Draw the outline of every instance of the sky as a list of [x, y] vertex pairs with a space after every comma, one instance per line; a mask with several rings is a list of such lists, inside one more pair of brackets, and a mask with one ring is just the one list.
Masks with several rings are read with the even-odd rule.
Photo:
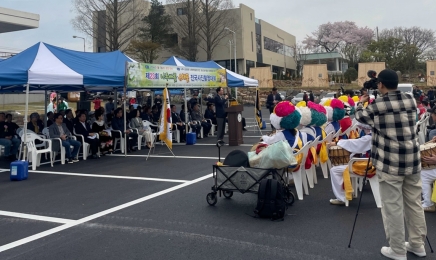
[[[301, 42], [307, 36], [317, 29], [320, 24], [339, 21], [353, 21], [360, 27], [368, 27], [374, 30], [377, 26], [380, 30], [401, 26], [406, 27], [417, 26], [428, 29], [436, 30], [436, 7], [435, 0], [368, 0], [364, 1], [350, 0], [277, 0], [233, 0], [234, 5], [244, 4], [255, 10], [256, 18], [261, 19], [296, 36], [297, 42]], [[83, 33], [74, 30], [70, 22], [74, 17], [71, 0], [0, 0], [0, 7], [40, 14], [40, 24], [38, 29], [27, 30], [16, 32], [0, 34], [0, 51], [19, 52], [41, 41], [57, 46], [74, 50], [83, 51], [83, 39], [73, 39], [73, 35], [85, 37]], [[92, 51], [92, 41], [88, 38], [86, 42], [86, 51]]]

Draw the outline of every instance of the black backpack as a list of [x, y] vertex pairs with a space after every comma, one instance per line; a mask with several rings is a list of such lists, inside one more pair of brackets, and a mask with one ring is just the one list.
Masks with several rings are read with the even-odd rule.
[[286, 212], [287, 206], [285, 199], [285, 190], [282, 184], [278, 181], [274, 179], [263, 179], [260, 183], [258, 194], [257, 208], [253, 211], [258, 217], [265, 218], [270, 218], [271, 220], [275, 220], [279, 219], [283, 220]]

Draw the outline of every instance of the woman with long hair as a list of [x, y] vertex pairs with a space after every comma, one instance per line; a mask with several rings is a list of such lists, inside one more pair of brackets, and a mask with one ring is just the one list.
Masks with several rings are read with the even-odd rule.
[[96, 110], [95, 117], [96, 121], [92, 124], [92, 131], [99, 134], [99, 138], [101, 145], [100, 149], [101, 149], [103, 155], [107, 153], [112, 153], [113, 151], [113, 139], [111, 135], [110, 131], [104, 131], [108, 128], [104, 120], [104, 115], [100, 110]]

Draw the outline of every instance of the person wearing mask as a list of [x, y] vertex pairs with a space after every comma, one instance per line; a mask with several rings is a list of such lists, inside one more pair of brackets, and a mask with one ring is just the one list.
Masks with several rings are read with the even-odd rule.
[[0, 145], [4, 146], [4, 156], [8, 158], [11, 162], [16, 160], [16, 155], [18, 151], [21, 142], [18, 138], [14, 138], [15, 131], [13, 133], [9, 126], [9, 123], [5, 121], [5, 113], [1, 112], [0, 113]]
[[[128, 147], [127, 151], [130, 152], [136, 151], [137, 150], [133, 147], [136, 145], [138, 138], [138, 134], [133, 132], [130, 128], [126, 128], [126, 131], [124, 131], [124, 120], [122, 117], [123, 111], [120, 107], [115, 110], [115, 116], [112, 120], [112, 129], [115, 130], [121, 131], [123, 134], [125, 138], [129, 138], [128, 141]], [[112, 132], [112, 136], [115, 138], [120, 138], [119, 133], [117, 132]], [[123, 145], [125, 144], [120, 144]]]
[[[61, 144], [65, 149], [65, 154], [69, 164], [79, 161], [77, 157], [81, 146], [81, 143], [73, 139], [71, 133], [63, 122], [63, 118], [64, 119], [62, 115], [58, 113], [56, 113], [54, 117], [56, 122], [49, 127], [50, 138], [60, 138], [61, 140]], [[71, 146], [73, 146], [73, 151], [71, 151]]]
[[185, 124], [182, 120], [180, 116], [176, 111], [176, 105], [172, 104], [171, 107], [171, 114], [173, 126], [173, 130], [175, 130], [175, 126], [180, 132], [180, 142], [186, 142], [186, 129]]
[[96, 133], [93, 132], [91, 128], [87, 122], [86, 123], [87, 118], [85, 113], [81, 112], [78, 117], [79, 121], [74, 127], [75, 132], [77, 135], [81, 135], [86, 139], [82, 141], [84, 141], [90, 145], [91, 150], [91, 154], [88, 158], [95, 159], [99, 159], [98, 155], [97, 155], [100, 142], [98, 138], [97, 137]]
[[[372, 144], [371, 155], [372, 163], [375, 167], [380, 186], [380, 193], [382, 204], [382, 215], [386, 236], [390, 247], [381, 247], [381, 253], [385, 256], [392, 259], [407, 259], [407, 251], [419, 256], [426, 256], [424, 245], [427, 229], [421, 201], [422, 184], [421, 177], [421, 159], [416, 126], [417, 105], [413, 97], [398, 90], [398, 75], [394, 70], [385, 69], [378, 74], [377, 85], [380, 97], [364, 108], [362, 104], [370, 100], [368, 95], [363, 96], [356, 109], [356, 121], [372, 126]], [[408, 232], [408, 242], [405, 242], [405, 225]]]
[[42, 134], [42, 131], [44, 127], [41, 121], [38, 121], [39, 117], [39, 114], [37, 113], [32, 113], [30, 116], [30, 122], [27, 123], [27, 129], [32, 131], [37, 134]]

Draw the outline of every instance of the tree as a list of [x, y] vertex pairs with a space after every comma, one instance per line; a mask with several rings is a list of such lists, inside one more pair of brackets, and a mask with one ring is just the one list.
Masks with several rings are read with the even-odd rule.
[[91, 37], [101, 45], [105, 46], [106, 51], [125, 50], [130, 41], [138, 32], [137, 26], [144, 14], [144, 8], [140, 5], [140, 1], [105, 0], [72, 0], [74, 8], [73, 12], [77, 15], [71, 21], [74, 29], [83, 33]]
[[303, 42], [308, 48], [313, 48], [327, 52], [332, 52], [336, 51], [341, 52], [348, 45], [353, 45], [364, 46], [370, 42], [374, 35], [373, 30], [366, 27], [358, 27], [354, 22], [348, 21], [343, 22], [335, 22], [333, 23], [329, 22], [325, 24], [321, 24], [316, 31], [311, 34], [314, 36], [307, 36]]
[[348, 83], [352, 83], [351, 82], [356, 80], [358, 77], [358, 73], [356, 69], [352, 67], [351, 67], [349, 68], [348, 68], [346, 72], [344, 74], [345, 79]]
[[[214, 50], [218, 45], [223, 37], [227, 36], [228, 31], [224, 29], [227, 27], [234, 27], [235, 23], [235, 20], [231, 14], [231, 9], [234, 8], [232, 0], [205, 0], [200, 2], [203, 13], [200, 20], [200, 32], [199, 36], [202, 41], [199, 47], [205, 51], [207, 56], [207, 60], [212, 60]], [[236, 28], [231, 28], [235, 31], [236, 31]]]
[[198, 35], [200, 34], [200, 26], [201, 22], [200, 17], [200, 13], [201, 7], [200, 0], [167, 0], [168, 5], [172, 16], [173, 17], [174, 31], [178, 34], [178, 38], [182, 41], [173, 49], [177, 54], [182, 56], [191, 61], [197, 61], [198, 57], [198, 47], [200, 40]]
[[130, 54], [134, 55], [146, 63], [153, 63], [153, 61], [159, 57], [158, 54], [161, 49], [167, 47], [172, 47], [174, 42], [172, 35], [172, 23], [171, 16], [166, 14], [164, 6], [157, 0], [152, 0], [149, 14], [142, 19], [144, 23], [143, 27], [140, 28], [139, 40], [132, 40], [127, 51]]
[[160, 48], [161, 50], [161, 45], [157, 43], [151, 42], [153, 41], [136, 40], [132, 40], [129, 45], [129, 47], [126, 51], [128, 54], [133, 56], [137, 58], [141, 61], [147, 63], [153, 63], [154, 60], [158, 58], [158, 52]]
[[305, 47], [302, 43], [296, 43], [295, 45], [291, 46], [293, 53], [294, 53], [293, 58], [296, 65], [296, 73], [297, 77], [300, 77], [301, 76], [304, 64], [307, 58], [307, 54], [311, 51], [309, 49]]

